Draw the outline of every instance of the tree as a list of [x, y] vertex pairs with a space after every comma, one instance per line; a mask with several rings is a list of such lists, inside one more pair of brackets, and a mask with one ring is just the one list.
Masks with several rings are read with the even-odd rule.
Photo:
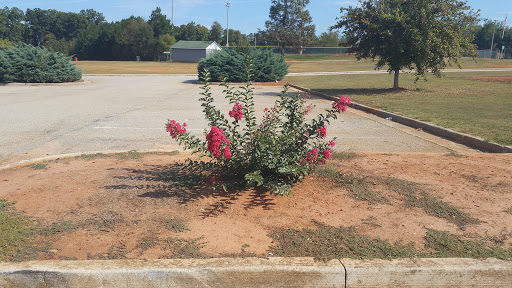
[[475, 45], [471, 43], [474, 37], [469, 28], [478, 21], [478, 11], [474, 11], [464, 2], [456, 0], [360, 0], [358, 7], [341, 8], [342, 15], [339, 22], [331, 28], [344, 28], [348, 44], [356, 53], [357, 59], [378, 58], [376, 70], [388, 65], [388, 72], [394, 72], [394, 89], [399, 89], [399, 72], [404, 68], [414, 70], [417, 77], [424, 76], [430, 70], [435, 76], [440, 77], [440, 70], [453, 63], [460, 67], [458, 60], [461, 54], [470, 55], [475, 55]]
[[340, 36], [338, 32], [336, 31], [330, 31], [328, 32], [323, 32], [319, 37], [317, 45], [323, 47], [337, 47], [339, 42], [340, 42]]
[[81, 10], [80, 13], [88, 22], [88, 23], [96, 25], [100, 25], [100, 24], [105, 22], [105, 18], [102, 13], [96, 11], [92, 9], [88, 9], [86, 10]]
[[[237, 47], [246, 47], [250, 46], [249, 40], [248, 39], [246, 35], [242, 34], [239, 30], [229, 29], [229, 42], [230, 46]], [[218, 44], [222, 43], [222, 45], [226, 45], [226, 37], [227, 29], [223, 30], [223, 34], [222, 41]]]
[[176, 35], [176, 40], [199, 41], [204, 41], [208, 40], [209, 35], [209, 31], [206, 27], [199, 24], [195, 24], [193, 21], [189, 23], [185, 25], [185, 24], [180, 25]]
[[222, 38], [223, 30], [224, 30], [221, 25], [218, 21], [214, 21], [211, 27], [209, 34], [209, 39], [210, 41], [214, 41], [218, 43], [220, 45], [222, 41], [223, 37]]
[[23, 21], [25, 21], [25, 15], [23, 11], [15, 7], [11, 8], [6, 7], [0, 10], [0, 39], [4, 38], [12, 42], [22, 42], [26, 27]]
[[312, 20], [308, 10], [304, 8], [309, 2], [309, 0], [272, 0], [272, 5], [270, 8], [269, 16], [270, 20], [265, 23], [268, 33], [278, 44], [281, 50], [281, 54], [284, 55], [286, 46], [292, 46], [302, 52], [303, 47], [315, 40], [315, 25], [311, 24]]
[[150, 25], [140, 17], [131, 16], [130, 18], [121, 21], [123, 28], [123, 35], [125, 40], [125, 44], [129, 47], [130, 52], [125, 60], [133, 60], [137, 57], [134, 56], [140, 56], [144, 60], [152, 60], [153, 56], [150, 48], [154, 40], [153, 35], [153, 31]]
[[43, 10], [39, 8], [33, 9], [27, 9], [26, 14], [26, 21], [28, 25], [27, 33], [26, 37], [29, 43], [31, 43], [35, 46], [41, 46], [44, 42], [44, 38], [48, 33], [52, 33], [52, 29], [57, 21], [57, 17], [58, 11], [52, 9], [48, 10]]
[[161, 9], [160, 7], [156, 7], [156, 9], [152, 11], [151, 15], [147, 23], [152, 27], [154, 34], [154, 38], [159, 38], [161, 34], [162, 35], [171, 33], [171, 26], [170, 21], [165, 15], [161, 13]]

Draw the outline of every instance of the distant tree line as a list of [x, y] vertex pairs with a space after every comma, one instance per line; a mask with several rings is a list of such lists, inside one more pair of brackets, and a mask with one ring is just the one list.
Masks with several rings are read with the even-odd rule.
[[[45, 10], [37, 8], [23, 11], [15, 7], [11, 8], [6, 7], [0, 10], [0, 43], [10, 43], [14, 44], [22, 42], [36, 46], [43, 46], [50, 50], [59, 52], [86, 60], [135, 60], [137, 55], [143, 60], [158, 60], [176, 41], [185, 40], [215, 41], [221, 45], [226, 46], [226, 31], [218, 21], [213, 22], [210, 28], [192, 22], [175, 27], [159, 7], [153, 10], [147, 21], [140, 17], [132, 16], [117, 22], [106, 22], [104, 15], [92, 9], [82, 10], [78, 13], [62, 12], [53, 9]], [[316, 36], [311, 16], [305, 6], [310, 2], [307, 0], [273, 0], [265, 30], [258, 29], [255, 33], [244, 35], [239, 30], [229, 29], [229, 46], [272, 46], [281, 47], [282, 53], [286, 45], [301, 49], [309, 46], [326, 47], [339, 47], [348, 45], [346, 40], [338, 31], [329, 31]], [[471, 28], [475, 36], [473, 43], [480, 49], [490, 49], [493, 30], [495, 28], [494, 49], [503, 47], [512, 48], [512, 28], [507, 28], [502, 39], [503, 24], [487, 21]]]
[[[161, 10], [158, 6], [152, 13], [147, 21], [140, 17], [132, 16], [117, 22], [106, 22], [103, 14], [92, 9], [82, 10], [78, 13], [62, 12], [55, 10], [29, 9], [25, 12], [15, 7], [11, 8], [6, 7], [0, 10], [0, 38], [2, 42], [15, 44], [22, 42], [36, 46], [43, 46], [48, 49], [77, 57], [86, 60], [135, 60], [137, 55], [143, 60], [157, 60], [177, 41], [181, 40], [216, 41], [221, 45], [225, 45], [225, 37], [226, 31], [218, 22], [214, 22], [211, 29], [193, 22], [177, 26], [172, 25], [166, 15], [162, 14]], [[249, 40], [246, 35], [237, 30], [229, 29], [229, 41], [231, 46], [250, 46]]]

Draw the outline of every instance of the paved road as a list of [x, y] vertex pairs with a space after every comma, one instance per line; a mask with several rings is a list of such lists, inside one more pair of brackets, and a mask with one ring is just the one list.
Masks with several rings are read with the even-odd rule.
[[[195, 76], [178, 75], [176, 76], [84, 76], [85, 84], [33, 85], [12, 84], [0, 87], [0, 166], [25, 160], [54, 155], [103, 151], [150, 150], [169, 150], [180, 148], [166, 133], [164, 127], [168, 118], [188, 123], [188, 130], [199, 136], [207, 126], [198, 101], [200, 89]], [[445, 153], [452, 149], [464, 151], [463, 147], [427, 134], [357, 111], [348, 109], [328, 130], [329, 135], [338, 137], [336, 148], [340, 150], [393, 152], [422, 152]], [[270, 107], [278, 97], [281, 87], [255, 86], [256, 108], [261, 113], [265, 107]], [[231, 108], [222, 96], [220, 87], [215, 87], [213, 95], [218, 95], [219, 101], [218, 107], [227, 112]], [[330, 102], [322, 99], [311, 99], [317, 107], [330, 107]]]

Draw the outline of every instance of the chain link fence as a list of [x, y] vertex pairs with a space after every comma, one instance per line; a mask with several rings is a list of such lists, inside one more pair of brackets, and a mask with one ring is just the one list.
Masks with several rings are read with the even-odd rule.
[[508, 50], [505, 50], [504, 54], [502, 51], [498, 50], [484, 49], [486, 50], [477, 50], [478, 54], [479, 54], [478, 58], [483, 58], [502, 59], [512, 59], [512, 51]]

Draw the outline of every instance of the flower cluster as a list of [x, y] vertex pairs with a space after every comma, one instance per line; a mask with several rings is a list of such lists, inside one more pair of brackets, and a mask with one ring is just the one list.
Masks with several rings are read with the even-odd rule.
[[233, 107], [232, 111], [229, 111], [229, 116], [234, 118], [234, 119], [238, 121], [242, 119], [243, 117], [243, 106], [238, 102], [237, 101]]
[[318, 148], [314, 148], [307, 153], [306, 157], [306, 161], [311, 164], [312, 164], [317, 160], [319, 152], [319, 150]]
[[[317, 162], [319, 155], [320, 150], [317, 148], [315, 148], [311, 150], [306, 154], [306, 159], [301, 161], [301, 163], [299, 164], [304, 165], [306, 161], [307, 162], [311, 164], [315, 164]], [[322, 151], [323, 156], [323, 160], [322, 158], [319, 159], [322, 159], [321, 164], [326, 164], [326, 160], [331, 158], [332, 157], [330, 149], [326, 149]]]
[[172, 138], [177, 138], [178, 136], [186, 133], [186, 128], [184, 128], [188, 125], [185, 123], [182, 124], [184, 125], [181, 125], [177, 122], [174, 120], [168, 120], [166, 131], [169, 132]]
[[320, 137], [324, 139], [325, 137], [326, 139], [327, 132], [326, 134], [327, 125], [323, 125], [325, 126], [323, 127], [318, 128], [318, 132], [317, 132], [319, 136]]
[[350, 97], [346, 97], [346, 98], [342, 95], [338, 101], [334, 102], [333, 101], [332, 107], [338, 110], [338, 111], [345, 112], [347, 109], [348, 104], [352, 104], [351, 103]]
[[322, 151], [324, 152], [323, 153], [324, 159], [330, 159], [331, 157], [331, 151], [327, 149]]
[[212, 153], [215, 158], [219, 158], [221, 155], [221, 147], [223, 144], [227, 144], [223, 149], [222, 153], [225, 159], [231, 159], [231, 153], [229, 149], [230, 142], [225, 136], [223, 130], [216, 127], [217, 126], [212, 126], [210, 132], [206, 135], [207, 145], [207, 150]]

